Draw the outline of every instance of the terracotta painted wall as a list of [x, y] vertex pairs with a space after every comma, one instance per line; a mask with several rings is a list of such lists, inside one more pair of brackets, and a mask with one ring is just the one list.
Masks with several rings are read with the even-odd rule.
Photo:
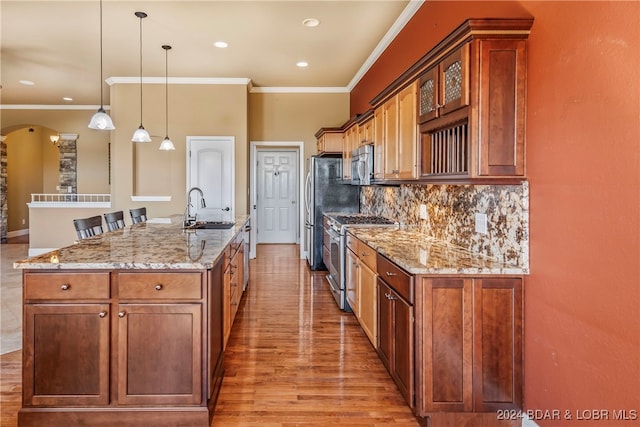
[[[560, 410], [561, 420], [535, 420], [540, 426], [637, 426], [640, 421], [613, 421], [613, 410], [636, 410], [640, 418], [640, 148], [640, 85], [640, 2], [458, 2], [428, 1], [352, 93], [351, 114], [364, 111], [369, 100], [445, 35], [468, 17], [497, 16], [533, 16], [535, 20], [529, 42], [527, 131], [527, 173], [530, 184], [530, 246], [531, 274], [525, 280], [525, 408], [531, 410]], [[608, 410], [609, 419], [589, 422], [576, 420], [601, 409]], [[565, 419], [568, 410], [572, 420]]]

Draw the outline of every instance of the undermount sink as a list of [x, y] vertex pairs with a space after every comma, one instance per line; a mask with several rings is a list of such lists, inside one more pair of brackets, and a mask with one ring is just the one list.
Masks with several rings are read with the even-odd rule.
[[234, 222], [214, 221], [204, 221], [202, 222], [198, 222], [185, 228], [192, 229], [228, 229], [232, 228], [235, 224]]

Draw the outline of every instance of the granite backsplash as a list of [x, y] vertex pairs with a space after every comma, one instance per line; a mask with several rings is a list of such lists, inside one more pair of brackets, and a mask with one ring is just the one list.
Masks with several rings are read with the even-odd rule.
[[[362, 213], [379, 215], [398, 222], [404, 226], [416, 228], [423, 234], [463, 247], [473, 252], [488, 256], [496, 260], [528, 270], [529, 266], [529, 200], [528, 181], [517, 185], [430, 185], [408, 184], [397, 187], [375, 186], [361, 187], [360, 201]], [[475, 213], [483, 213], [487, 215], [487, 235], [475, 232]], [[419, 219], [419, 207], [422, 203], [427, 206], [428, 220]]]

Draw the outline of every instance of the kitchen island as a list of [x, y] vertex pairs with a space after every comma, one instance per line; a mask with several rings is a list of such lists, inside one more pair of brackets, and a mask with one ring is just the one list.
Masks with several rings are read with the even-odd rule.
[[244, 278], [243, 235], [249, 216], [237, 216], [231, 229], [183, 229], [181, 215], [168, 218], [159, 218], [82, 240], [73, 245], [15, 263], [13, 267], [23, 269], [23, 404], [18, 416], [18, 426], [111, 426], [115, 425], [166, 426], [206, 426], [210, 424], [223, 375], [223, 357], [225, 337], [229, 330], [242, 292]]

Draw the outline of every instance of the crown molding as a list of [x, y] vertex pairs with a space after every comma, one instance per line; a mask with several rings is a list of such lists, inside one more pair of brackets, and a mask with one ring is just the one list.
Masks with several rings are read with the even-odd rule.
[[376, 61], [409, 21], [417, 11], [423, 4], [425, 0], [411, 0], [401, 14], [387, 32], [354, 76], [347, 86], [348, 91], [351, 92], [361, 79]]
[[250, 90], [250, 93], [348, 93], [349, 89], [346, 87], [257, 87], [253, 86]]
[[[246, 78], [217, 78], [175, 77], [168, 77], [168, 83], [173, 84], [198, 85], [249, 85], [252, 79]], [[106, 81], [110, 86], [116, 84], [140, 84], [141, 80], [140, 77], [116, 77], [108, 77]], [[165, 84], [165, 77], [143, 77], [142, 82], [146, 84]]]

